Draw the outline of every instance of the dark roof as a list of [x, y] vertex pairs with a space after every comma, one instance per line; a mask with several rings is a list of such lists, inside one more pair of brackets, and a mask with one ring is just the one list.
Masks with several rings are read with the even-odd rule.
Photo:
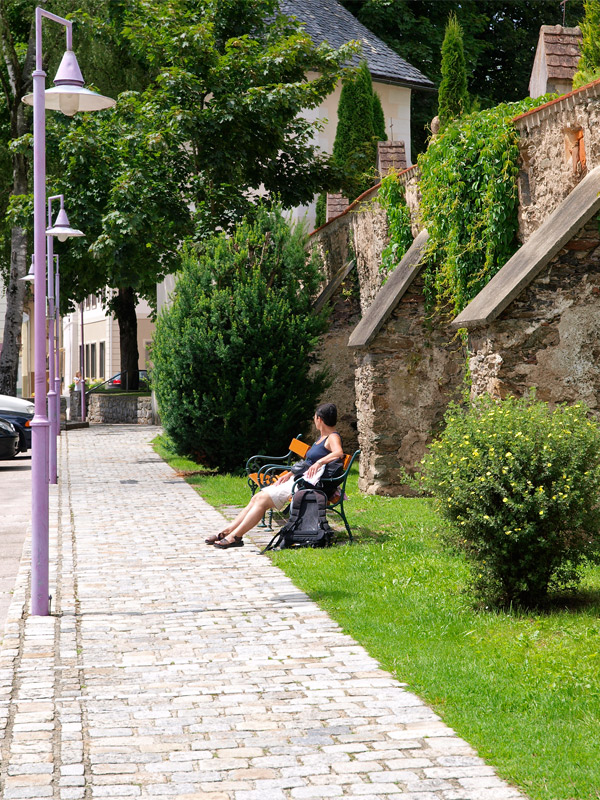
[[[303, 23], [314, 44], [318, 45], [325, 41], [332, 47], [336, 49], [352, 40], [358, 40], [362, 46], [362, 57], [366, 60], [373, 79], [403, 86], [430, 89], [435, 89], [433, 82], [402, 58], [357, 20], [351, 13], [335, 0], [280, 0], [280, 10], [288, 16], [293, 16]], [[355, 57], [352, 63], [358, 63], [361, 57]]]
[[600, 167], [596, 167], [582, 180], [481, 291], [451, 323], [454, 328], [483, 326], [497, 318], [506, 308], [537, 276], [546, 265], [600, 208]]

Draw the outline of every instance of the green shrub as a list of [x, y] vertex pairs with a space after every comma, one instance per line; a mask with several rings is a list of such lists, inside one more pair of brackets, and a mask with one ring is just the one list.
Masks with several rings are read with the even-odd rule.
[[393, 170], [382, 179], [377, 199], [379, 203], [386, 211], [388, 226], [389, 243], [382, 252], [380, 269], [385, 275], [389, 275], [397, 266], [413, 242], [410, 213], [405, 200], [405, 188], [398, 178], [398, 173]]
[[304, 427], [325, 387], [324, 373], [311, 370], [318, 338], [325, 326], [325, 317], [312, 313], [311, 300], [320, 284], [316, 254], [307, 261], [304, 248], [306, 236], [300, 228], [291, 229], [279, 213], [260, 210], [255, 222], [243, 221], [232, 236], [218, 235], [205, 242], [199, 250], [184, 249], [181, 271], [171, 307], [163, 312], [157, 322], [152, 352], [154, 366], [152, 377], [165, 430], [180, 454], [192, 454], [204, 465], [225, 470], [239, 469], [249, 455], [257, 452], [284, 453], [291, 438]]
[[449, 523], [449, 541], [465, 551], [474, 563], [475, 585], [484, 597], [505, 603], [512, 602], [531, 605], [543, 602], [550, 590], [576, 585], [579, 569], [586, 561], [600, 562], [600, 427], [589, 419], [587, 409], [581, 404], [550, 409], [548, 405], [530, 398], [495, 401], [486, 396], [465, 409], [452, 405], [446, 415], [446, 427], [440, 439], [433, 443], [422, 463], [422, 484], [435, 496], [441, 513]]

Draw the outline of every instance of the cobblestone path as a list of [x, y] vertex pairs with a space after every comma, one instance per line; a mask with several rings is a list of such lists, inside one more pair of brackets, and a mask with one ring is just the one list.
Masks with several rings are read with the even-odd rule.
[[519, 797], [414, 695], [409, 693], [297, 588], [252, 544], [222, 553], [203, 544], [204, 536], [222, 526], [223, 518], [154, 454], [148, 443], [158, 430], [131, 426], [94, 426], [88, 430], [72, 431], [60, 438], [61, 482], [51, 495], [52, 617], [28, 617], [29, 568], [25, 552], [9, 615], [0, 663], [1, 797], [5, 800], [165, 797], [187, 800], [275, 800], [344, 797], [377, 800], [503, 800]]

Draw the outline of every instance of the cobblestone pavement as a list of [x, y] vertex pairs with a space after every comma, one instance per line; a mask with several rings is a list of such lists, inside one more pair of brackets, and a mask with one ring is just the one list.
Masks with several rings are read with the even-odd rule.
[[128, 426], [96, 426], [61, 437], [61, 483], [51, 491], [52, 617], [28, 617], [29, 567], [24, 553], [0, 658], [1, 797], [7, 800], [168, 797], [183, 800], [269, 800], [350, 797], [374, 800], [507, 800], [521, 795], [507, 785], [415, 695], [409, 693], [281, 573], [253, 544], [222, 553], [202, 543], [205, 535], [220, 528], [224, 519], [153, 453], [149, 443], [157, 429]]

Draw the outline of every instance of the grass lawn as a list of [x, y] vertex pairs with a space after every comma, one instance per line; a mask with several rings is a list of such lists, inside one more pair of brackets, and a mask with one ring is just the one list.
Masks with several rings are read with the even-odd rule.
[[[440, 522], [428, 500], [361, 496], [356, 488], [357, 474], [349, 480], [347, 514], [357, 540], [354, 546], [339, 545], [327, 550], [302, 550], [272, 554], [274, 562], [333, 617], [387, 669], [434, 708], [457, 733], [468, 741], [501, 775], [536, 800], [600, 800], [600, 569], [588, 569], [578, 600], [546, 613], [505, 613], [476, 608], [466, 591], [467, 569], [462, 557], [444, 552], [439, 539]], [[245, 504], [250, 496], [244, 478], [199, 474], [188, 478], [205, 499], [217, 507]]]

